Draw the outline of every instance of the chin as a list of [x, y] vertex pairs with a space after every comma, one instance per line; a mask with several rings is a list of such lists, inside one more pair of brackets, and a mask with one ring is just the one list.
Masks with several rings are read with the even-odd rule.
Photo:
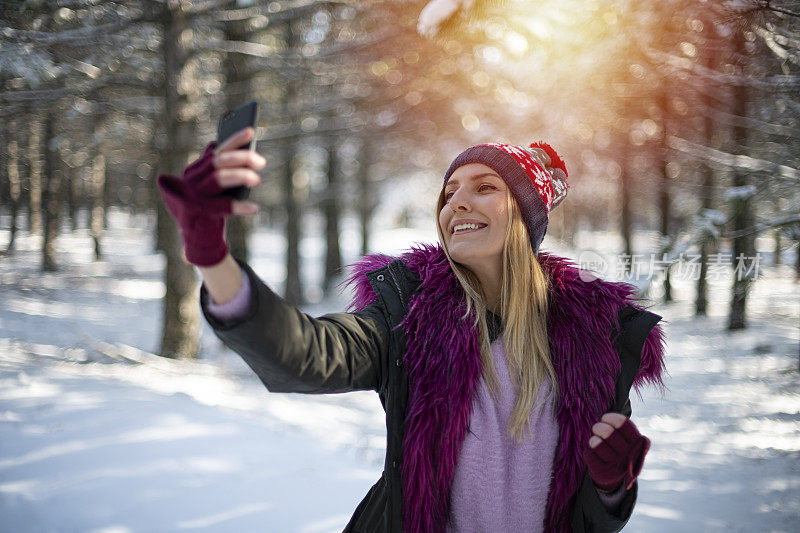
[[448, 248], [449, 254], [452, 260], [463, 265], [464, 266], [469, 267], [471, 263], [479, 263], [486, 258], [484, 258], [478, 254], [476, 254], [474, 250], [465, 250], [460, 246], [457, 246]]

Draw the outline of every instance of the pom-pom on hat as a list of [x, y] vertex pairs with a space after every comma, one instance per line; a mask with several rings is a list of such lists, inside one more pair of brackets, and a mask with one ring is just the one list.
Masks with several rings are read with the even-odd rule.
[[489, 143], [477, 145], [467, 149], [456, 157], [445, 174], [443, 188], [454, 171], [461, 166], [472, 163], [481, 163], [491, 168], [505, 181], [518, 204], [529, 233], [534, 254], [537, 254], [547, 229], [549, 213], [563, 201], [570, 187], [567, 183], [567, 173], [565, 164], [552, 147], [543, 142], [535, 142], [527, 147], [498, 143]]

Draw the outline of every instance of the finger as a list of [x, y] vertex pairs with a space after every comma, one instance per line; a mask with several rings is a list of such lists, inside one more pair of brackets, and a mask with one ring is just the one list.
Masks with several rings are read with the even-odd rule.
[[614, 427], [602, 422], [597, 422], [592, 427], [592, 433], [597, 436], [603, 439], [607, 438], [611, 435], [614, 430]]
[[620, 455], [613, 447], [609, 446], [609, 441], [605, 440], [601, 440], [601, 442], [597, 444], [597, 446], [591, 449], [590, 453], [594, 454], [598, 458], [603, 462], [608, 463], [618, 463]]
[[248, 126], [248, 127], [238, 131], [223, 142], [215, 149], [215, 153], [219, 154], [219, 153], [241, 147], [248, 143], [248, 142], [254, 138], [255, 132], [253, 127]]
[[627, 417], [619, 413], [612, 412], [608, 412], [601, 417], [601, 421], [613, 426], [613, 427], [618, 428], [624, 424], [627, 419]]
[[259, 207], [257, 203], [246, 201], [233, 201], [232, 211], [234, 215], [249, 215], [254, 214], [258, 211]]
[[604, 441], [599, 437], [593, 435], [589, 440], [589, 444], [590, 448], [594, 448], [598, 445]]
[[264, 168], [266, 164], [265, 158], [256, 152], [249, 150], [231, 150], [216, 155], [214, 159], [214, 165], [216, 169], [224, 168], [247, 167], [258, 169]]
[[242, 186], [253, 187], [258, 185], [262, 182], [260, 176], [252, 170], [245, 168], [235, 168], [231, 169], [219, 169], [215, 171], [215, 174], [217, 182], [221, 187], [227, 187]]

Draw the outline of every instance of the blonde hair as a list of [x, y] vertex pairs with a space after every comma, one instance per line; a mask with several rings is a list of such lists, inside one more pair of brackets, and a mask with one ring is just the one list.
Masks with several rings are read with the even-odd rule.
[[[530, 418], [538, 392], [546, 377], [550, 377], [552, 398], [558, 399], [558, 384], [551, 358], [547, 330], [549, 280], [533, 252], [528, 231], [516, 201], [507, 188], [509, 215], [503, 251], [502, 281], [500, 298], [503, 338], [509, 373], [516, 392], [516, 401], [508, 425], [509, 435], [518, 442], [522, 440], [526, 425], [532, 441], [534, 437], [530, 423]], [[436, 223], [439, 240], [455, 275], [464, 290], [467, 306], [465, 320], [474, 308], [474, 318], [478, 329], [484, 377], [494, 398], [497, 399], [499, 391], [498, 375], [494, 365], [486, 316], [487, 309], [486, 300], [477, 277], [471, 270], [453, 260], [450, 256], [438, 217], [445, 204], [443, 189], [437, 202]], [[541, 413], [542, 401], [537, 407]]]

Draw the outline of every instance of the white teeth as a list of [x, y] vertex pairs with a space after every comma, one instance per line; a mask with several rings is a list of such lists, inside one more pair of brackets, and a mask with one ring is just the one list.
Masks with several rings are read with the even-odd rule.
[[481, 226], [477, 225], [479, 224], [468, 223], [464, 223], [466, 224], [461, 224], [454, 226], [453, 230], [453, 234], [459, 231], [471, 229], [480, 229]]

